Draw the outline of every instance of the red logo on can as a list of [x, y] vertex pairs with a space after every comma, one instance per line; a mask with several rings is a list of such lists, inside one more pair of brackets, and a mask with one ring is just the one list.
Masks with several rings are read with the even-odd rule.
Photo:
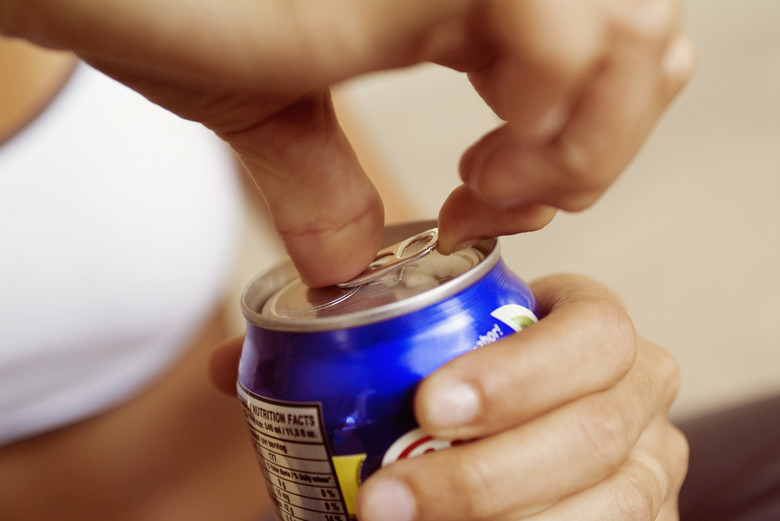
[[414, 457], [428, 453], [453, 447], [467, 443], [463, 440], [443, 440], [426, 434], [422, 429], [418, 428], [404, 434], [389, 447], [382, 460], [383, 467], [393, 462]]

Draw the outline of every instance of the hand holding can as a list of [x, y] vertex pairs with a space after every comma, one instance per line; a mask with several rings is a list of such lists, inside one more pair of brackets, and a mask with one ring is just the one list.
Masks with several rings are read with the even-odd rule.
[[[687, 445], [683, 436], [669, 421], [668, 412], [678, 387], [679, 371], [672, 357], [664, 350], [638, 337], [619, 297], [600, 284], [580, 276], [556, 275], [532, 283], [540, 321], [534, 327], [463, 355], [442, 366], [418, 386], [415, 399], [416, 418], [426, 431], [443, 440], [472, 439], [470, 443], [396, 462], [375, 472], [360, 489], [357, 506], [360, 521], [477, 521], [522, 520], [569, 521], [591, 512], [594, 519], [627, 518], [635, 514], [656, 521], [677, 521], [677, 496], [687, 468]], [[211, 373], [216, 386], [234, 395], [241, 338], [223, 343], [213, 354]], [[449, 425], [433, 411], [452, 410], [453, 387], [477, 398], [471, 418]]]
[[528, 286], [510, 272], [501, 260], [497, 240], [489, 240], [447, 257], [435, 251], [436, 229], [429, 230], [427, 222], [389, 228], [385, 236], [395, 245], [383, 251], [365, 273], [341, 287], [310, 289], [297, 278], [291, 265], [285, 264], [257, 277], [244, 292], [243, 304], [248, 326], [239, 371], [238, 390], [262, 470], [280, 520], [336, 521], [354, 517], [358, 485], [376, 470], [395, 461], [456, 445], [465, 440], [439, 440], [418, 427], [413, 412], [414, 391], [421, 380], [453, 358], [498, 340], [536, 322], [534, 297]]
[[[520, 333], [460, 356], [426, 378], [418, 388], [415, 403], [416, 417], [426, 432], [443, 439], [474, 439], [469, 443], [413, 459], [399, 461], [376, 472], [361, 488], [357, 510], [360, 521], [553, 521], [624, 519], [678, 521], [677, 499], [687, 466], [687, 444], [683, 435], [669, 420], [669, 410], [679, 387], [679, 369], [669, 353], [638, 336], [620, 298], [601, 284], [577, 275], [556, 275], [530, 283], [536, 298], [539, 323]], [[453, 397], [471, 396], [470, 415], [461, 415], [457, 423], [439, 412], [452, 406]]]

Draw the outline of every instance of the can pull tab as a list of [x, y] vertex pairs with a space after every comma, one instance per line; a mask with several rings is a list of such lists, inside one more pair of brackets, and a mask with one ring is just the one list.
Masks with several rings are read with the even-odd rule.
[[387, 274], [395, 271], [425, 256], [435, 249], [438, 239], [438, 228], [433, 228], [383, 249], [378, 252], [373, 262], [358, 276], [346, 282], [338, 284], [339, 288], [346, 289], [358, 287], [383, 277]]

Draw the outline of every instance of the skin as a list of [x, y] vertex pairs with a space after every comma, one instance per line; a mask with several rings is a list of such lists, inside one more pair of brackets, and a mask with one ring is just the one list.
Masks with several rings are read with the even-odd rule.
[[[368, 72], [435, 62], [466, 73], [487, 104], [506, 122], [464, 152], [460, 169], [461, 181], [440, 211], [440, 248], [446, 253], [483, 237], [533, 230], [546, 225], [558, 210], [578, 211], [594, 203], [629, 162], [666, 107], [691, 73], [694, 60], [691, 43], [680, 27], [679, 3], [673, 0], [372, 0], [235, 0], [229, 4], [212, 0], [108, 2], [93, 0], [0, 0], [0, 33], [52, 48], [72, 50], [81, 58], [182, 117], [203, 123], [231, 145], [266, 199], [276, 227], [305, 282], [317, 286], [343, 281], [362, 271], [377, 251], [383, 226], [382, 203], [337, 120], [328, 89], [336, 83]], [[686, 446], [666, 417], [677, 386], [677, 368], [665, 352], [637, 337], [619, 301], [599, 284], [565, 276], [534, 284], [546, 317], [533, 329], [457, 360], [425, 381], [418, 392], [417, 414], [422, 427], [439, 436], [482, 438], [468, 445], [390, 466], [371, 478], [361, 490], [360, 521], [640, 519], [668, 521], [676, 519], [676, 494], [684, 474]], [[212, 363], [216, 382], [235, 381], [236, 341], [218, 351]], [[457, 403], [458, 423], [437, 416], [441, 403], [452, 404], [452, 396], [471, 397]]]
[[206, 521], [226, 518], [244, 521], [256, 521], [261, 513], [270, 511], [269, 501], [263, 490], [263, 481], [247, 438], [246, 426], [236, 401], [215, 390], [204, 376], [213, 344], [226, 337], [225, 318], [216, 312], [195, 332], [184, 357], [159, 380], [112, 409], [72, 424], [0, 447], [0, 518], [10, 521], [42, 521], [54, 519], [61, 521], [160, 521], [173, 520]]
[[[104, 412], [11, 443], [0, 445], [0, 519], [29, 521], [156, 520], [185, 519], [189, 521], [222, 519], [253, 521], [270, 508], [247, 436], [244, 420], [236, 402], [215, 390], [204, 376], [209, 354], [215, 343], [234, 332], [228, 313], [234, 309], [215, 302], [215, 309], [186, 340], [185, 354], [152, 383]], [[0, 74], [0, 144], [11, 147], [38, 115], [43, 114], [69, 81], [77, 60], [71, 53], [45, 50], [20, 40], [0, 38], [0, 70], [11, 74]], [[62, 174], [67, 175], [81, 164], [63, 164]], [[62, 139], [72, 140], [83, 136], [78, 130]], [[30, 378], [40, 378], [30, 367]], [[4, 349], [9, 339], [3, 338], [0, 343]]]
[[0, 70], [13, 71], [13, 74], [3, 74], [0, 85], [3, 94], [0, 98], [0, 146], [26, 124], [33, 120], [56, 94], [67, 79], [75, 66], [77, 60], [70, 53], [52, 52], [35, 47], [22, 41], [0, 38]]
[[466, 73], [487, 104], [506, 122], [464, 152], [460, 173], [463, 183], [444, 204], [440, 214], [441, 250], [447, 253], [479, 238], [539, 229], [551, 220], [557, 210], [578, 211], [594, 203], [629, 162], [665, 108], [690, 75], [694, 61], [691, 43], [680, 27], [678, 0], [432, 0], [424, 2], [413, 0], [233, 0], [229, 5], [211, 0], [145, 0], [109, 3], [95, 0], [1, 0], [0, 32], [50, 47], [71, 49], [90, 63], [182, 117], [201, 122], [225, 139], [236, 151], [269, 204], [275, 225], [304, 280], [314, 287], [339, 282], [358, 274], [372, 259], [379, 243], [384, 220], [380, 197], [362, 169], [334, 114], [329, 86], [367, 72], [435, 62]]
[[[377, 472], [363, 485], [357, 502], [360, 521], [476, 521], [531, 520], [536, 521], [677, 520], [677, 495], [685, 475], [688, 449], [684, 436], [668, 421], [668, 412], [679, 387], [679, 371], [671, 355], [637, 335], [620, 299], [602, 285], [579, 276], [561, 275], [542, 279], [531, 284], [541, 306], [541, 322], [517, 334], [457, 358], [423, 381], [416, 394], [415, 412], [421, 426], [429, 433], [447, 439], [479, 439], [468, 444], [395, 463]], [[211, 357], [210, 372], [216, 387], [234, 395], [242, 338], [220, 344]]]

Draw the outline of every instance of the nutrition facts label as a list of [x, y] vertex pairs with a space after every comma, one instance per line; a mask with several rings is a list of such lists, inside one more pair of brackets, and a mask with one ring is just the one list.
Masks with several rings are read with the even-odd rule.
[[346, 521], [350, 519], [331, 458], [327, 448], [325, 433], [318, 404], [304, 404], [275, 401], [260, 397], [239, 386], [239, 395], [268, 491], [274, 500], [277, 519], [281, 521]]

